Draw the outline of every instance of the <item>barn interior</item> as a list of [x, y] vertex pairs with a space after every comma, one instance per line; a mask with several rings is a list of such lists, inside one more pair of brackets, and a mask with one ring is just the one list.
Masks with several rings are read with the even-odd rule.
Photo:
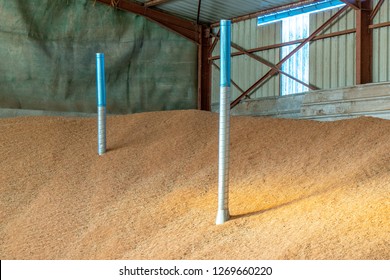
[[[249, 1], [217, 0], [66, 0], [0, 1], [0, 243], [0, 259], [332, 259], [390, 259], [390, 253], [390, 60], [390, 2], [386, 0], [302, 0]], [[229, 206], [231, 218], [222, 225], [215, 225], [218, 195], [218, 118], [221, 112], [221, 20], [231, 20], [230, 120]], [[97, 154], [97, 114], [96, 53], [104, 53], [107, 121], [107, 151], [102, 155]]]

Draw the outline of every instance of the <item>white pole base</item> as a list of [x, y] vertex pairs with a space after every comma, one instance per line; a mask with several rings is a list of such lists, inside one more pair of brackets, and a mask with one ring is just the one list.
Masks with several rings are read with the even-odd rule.
[[98, 155], [103, 155], [106, 151], [106, 107], [104, 106], [98, 106], [97, 110], [98, 114]]
[[225, 210], [218, 210], [216, 220], [216, 225], [219, 225], [224, 223], [229, 220], [230, 216], [229, 212], [226, 208]]

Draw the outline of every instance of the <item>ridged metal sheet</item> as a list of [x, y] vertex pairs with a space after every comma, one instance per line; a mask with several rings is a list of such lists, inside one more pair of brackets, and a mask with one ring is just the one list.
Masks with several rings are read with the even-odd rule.
[[[310, 61], [309, 70], [310, 68], [310, 83], [315, 86], [321, 89], [329, 89], [355, 85], [355, 40], [356, 36], [354, 32], [349, 34], [338, 36], [312, 42], [309, 49]], [[320, 34], [327, 34], [355, 28], [355, 11], [349, 8], [349, 12], [345, 13], [336, 21]], [[338, 9], [333, 9], [324, 12], [314, 13], [310, 15], [310, 32], [312, 32], [322, 25], [328, 19], [335, 14]]]
[[[381, 27], [373, 30], [373, 82], [383, 82], [390, 81], [390, 73], [388, 70], [390, 66], [390, 50], [388, 47], [390, 43], [390, 27]], [[384, 1], [377, 15], [373, 20], [373, 24], [376, 24], [390, 21], [390, 5], [389, 1]], [[374, 4], [375, 6], [379, 0], [374, 0]]]
[[[281, 39], [281, 22], [262, 26], [257, 26], [257, 18], [247, 20], [232, 24], [232, 42], [246, 49], [250, 49], [280, 43]], [[271, 69], [269, 67], [246, 55], [232, 56], [231, 71], [231, 78], [242, 90], [246, 90]], [[275, 76], [252, 94], [251, 98], [275, 96], [279, 96], [279, 77]], [[212, 102], [219, 102], [219, 71], [213, 65], [212, 76]], [[279, 52], [279, 48], [253, 53], [274, 64], [280, 61]], [[242, 93], [237, 88], [232, 85], [231, 101], [235, 99]], [[213, 56], [219, 55], [219, 44], [217, 44], [213, 52]], [[232, 48], [232, 54], [238, 50]], [[219, 65], [219, 60], [215, 60], [215, 64]]]
[[[315, 41], [310, 44], [309, 54], [310, 84], [314, 85], [321, 89], [329, 89], [355, 85], [355, 33], [329, 38]], [[263, 26], [257, 26], [256, 19], [252, 19], [232, 24], [232, 41], [246, 49], [281, 43], [281, 22], [276, 23]], [[236, 83], [245, 91], [247, 89], [266, 73], [270, 68], [251, 58], [245, 55], [232, 57], [232, 79]], [[320, 34], [327, 34], [356, 28], [355, 27], [355, 12], [350, 8], [348, 12], [344, 13], [338, 20], [333, 23]], [[255, 91], [250, 98], [271, 97], [280, 95], [280, 74], [272, 78], [260, 88]], [[310, 15], [310, 32], [312, 32], [322, 25], [329, 18], [336, 13], [338, 9], [334, 9]], [[280, 61], [280, 48], [255, 53], [263, 58], [275, 64]], [[219, 71], [213, 66], [213, 73], [212, 102], [218, 102], [219, 98]], [[242, 93], [232, 86], [232, 101]], [[383, 47], [385, 54], [389, 66], [390, 64], [390, 56], [388, 49]], [[217, 44], [212, 56], [219, 55], [219, 45]], [[219, 65], [219, 61], [217, 59], [215, 63]], [[214, 29], [214, 34], [219, 30]], [[232, 53], [237, 50], [232, 49]], [[386, 32], [389, 34], [390, 30]]]
[[[200, 21], [206, 23], [212, 23], [217, 22], [222, 19], [228, 19], [252, 13], [277, 7], [288, 4], [295, 3], [301, 1], [283, 0], [266, 1], [250, 0], [202, 0], [201, 4]], [[173, 0], [155, 7], [160, 9], [189, 19], [196, 20], [198, 8], [198, 1], [190, 0]], [[140, 1], [144, 3], [148, 1]]]

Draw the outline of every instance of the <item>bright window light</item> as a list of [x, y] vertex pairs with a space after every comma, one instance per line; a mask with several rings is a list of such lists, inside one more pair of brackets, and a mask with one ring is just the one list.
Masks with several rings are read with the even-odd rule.
[[[345, 3], [339, 0], [322, 0], [324, 1], [319, 1], [299, 7], [279, 12], [258, 17], [258, 26], [280, 21], [282, 22], [282, 42], [288, 42], [301, 39], [306, 39], [309, 35], [309, 14], [345, 6]], [[309, 83], [309, 44], [307, 44], [303, 47], [283, 64], [281, 70], [307, 84]], [[308, 91], [309, 89], [301, 83], [298, 82], [282, 74], [280, 77], [280, 95], [286, 95]], [[281, 48], [281, 60], [285, 57], [298, 46], [298, 44], [286, 46]]]
[[306, 5], [300, 7], [294, 8], [287, 10], [258, 17], [258, 26], [264, 25], [283, 20], [285, 18], [298, 15], [310, 13], [323, 11], [325, 10], [337, 8], [345, 5], [346, 4], [339, 0], [324, 0], [326, 1], [321, 1]]
[[[282, 66], [282, 71], [283, 71], [308, 84], [309, 82], [309, 44], [305, 44], [301, 49], [285, 62]], [[282, 19], [282, 42], [287, 42], [307, 38], [309, 35], [309, 14], [304, 14], [296, 16]], [[281, 75], [281, 95], [286, 95], [308, 91], [308, 88], [300, 83], [282, 74]], [[281, 52], [281, 60], [285, 57], [298, 46], [298, 44], [282, 47]]]

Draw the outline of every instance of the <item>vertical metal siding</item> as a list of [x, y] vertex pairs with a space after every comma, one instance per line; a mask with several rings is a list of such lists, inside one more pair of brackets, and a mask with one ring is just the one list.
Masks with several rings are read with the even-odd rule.
[[[232, 41], [245, 49], [249, 49], [276, 44], [281, 42], [281, 24], [280, 22], [258, 27], [256, 18], [232, 24]], [[270, 70], [269, 67], [246, 55], [241, 55], [232, 57], [232, 80], [244, 91]], [[250, 98], [255, 98], [273, 96], [279, 96], [279, 79], [277, 76], [272, 78], [265, 84], [254, 92]], [[253, 53], [275, 64], [279, 62], [279, 49], [274, 49]], [[219, 81], [218, 79], [219, 71], [213, 66], [212, 76], [212, 103], [219, 102], [218, 97]], [[234, 100], [242, 93], [232, 85], [231, 99]], [[213, 56], [219, 55], [219, 43], [213, 51]], [[232, 52], [238, 51], [232, 48]], [[215, 63], [219, 65], [218, 59]], [[215, 34], [219, 30], [214, 30]]]
[[[343, 35], [315, 41], [310, 43], [309, 56], [309, 67], [310, 71], [309, 80], [311, 84], [323, 89], [337, 88], [341, 87], [352, 86], [355, 84], [355, 33]], [[281, 22], [271, 24], [262, 26], [257, 26], [257, 19], [253, 19], [232, 24], [232, 42], [248, 49], [281, 43]], [[244, 91], [248, 88], [266, 73], [270, 68], [251, 58], [245, 55], [232, 57], [232, 78]], [[321, 34], [326, 34], [355, 28], [355, 10], [349, 9], [347, 13], [343, 14], [340, 18], [323, 31]], [[280, 92], [280, 75], [273, 77], [251, 95], [251, 98], [259, 98], [264, 97], [279, 96]], [[338, 11], [338, 9], [333, 9], [322, 12], [310, 14], [310, 33], [317, 29], [328, 19]], [[384, 61], [377, 58], [376, 65], [377, 69], [375, 73], [382, 72], [386, 74], [386, 78], [382, 77], [382, 81], [390, 80], [390, 74], [380, 68], [385, 69], [390, 64], [390, 55], [387, 47], [382, 47], [380, 55], [374, 53], [374, 58], [379, 56], [387, 58]], [[256, 54], [269, 61], [275, 64], [279, 62], [280, 58], [280, 48], [258, 52]], [[218, 98], [219, 86], [219, 71], [213, 67], [213, 81], [212, 102], [215, 103], [219, 102]], [[390, 29], [386, 28], [380, 28], [386, 31], [386, 36], [382, 35], [381, 41], [378, 34], [374, 35], [374, 45], [384, 40], [387, 46], [390, 39], [389, 33]], [[231, 96], [232, 100], [238, 97], [241, 93], [232, 85], [232, 92]], [[387, 0], [384, 8], [383, 6], [378, 16], [383, 16], [383, 9], [387, 11], [390, 7]], [[212, 56], [219, 55], [219, 45], [217, 45]], [[231, 52], [237, 52], [233, 48]], [[219, 65], [218, 59], [215, 63]], [[385, 22], [387, 19], [380, 19]], [[386, 12], [386, 17], [390, 14]]]
[[[273, 24], [257, 27], [257, 18], [245, 21], [235, 24], [232, 35], [233, 41], [246, 49], [250, 49], [274, 44], [280, 42], [280, 23]], [[232, 65], [233, 72], [232, 79], [244, 90], [248, 89], [253, 84], [260, 78], [269, 71], [269, 67], [244, 54], [233, 58]], [[253, 93], [250, 97], [255, 98], [279, 95], [279, 80], [274, 78], [265, 84]], [[268, 50], [266, 51], [256, 52], [255, 54], [275, 64], [279, 61], [279, 50]], [[234, 99], [239, 96], [239, 92], [236, 90], [232, 97]]]
[[[390, 81], [390, 71], [388, 70], [390, 66], [390, 51], [389, 47], [390, 41], [390, 27], [381, 27], [373, 30], [373, 82], [385, 82]], [[390, 5], [389, 1], [384, 1], [384, 2], [375, 18], [374, 17], [373, 24], [383, 23], [390, 21]], [[378, 0], [375, 0], [373, 4], [375, 8], [375, 6], [378, 2]]]
[[[355, 41], [356, 35], [354, 33], [345, 35], [319, 40], [315, 41], [310, 44], [310, 69], [310, 83], [322, 89], [326, 89], [350, 86], [355, 85]], [[355, 28], [355, 13], [351, 8], [347, 13], [343, 14], [339, 19], [324, 30], [321, 34], [326, 34]], [[328, 19], [338, 11], [338, 9], [333, 9], [324, 12], [314, 13], [310, 15], [310, 32], [312, 32], [322, 25]]]

